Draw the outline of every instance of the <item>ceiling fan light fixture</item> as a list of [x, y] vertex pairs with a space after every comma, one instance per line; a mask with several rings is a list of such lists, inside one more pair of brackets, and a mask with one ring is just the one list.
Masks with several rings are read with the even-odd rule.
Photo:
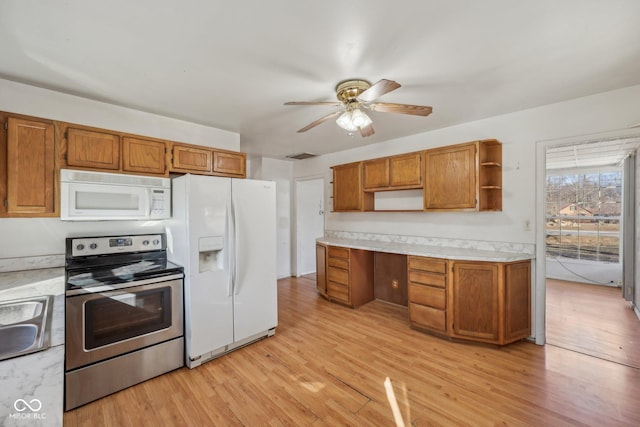
[[352, 118], [352, 112], [350, 111], [345, 111], [340, 115], [336, 121], [337, 124], [342, 128], [348, 131], [349, 132], [355, 132], [359, 129], [354, 125]]
[[366, 114], [356, 107], [355, 109], [346, 111], [339, 116], [336, 122], [340, 127], [350, 132], [356, 132], [359, 128], [363, 128], [370, 125], [372, 121]]
[[357, 128], [363, 128], [371, 124], [372, 120], [363, 112], [359, 109], [356, 109], [352, 111], [351, 118], [352, 124]]

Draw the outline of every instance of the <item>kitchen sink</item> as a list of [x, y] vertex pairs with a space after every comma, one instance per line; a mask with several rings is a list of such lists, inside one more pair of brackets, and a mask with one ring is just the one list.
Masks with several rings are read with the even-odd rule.
[[0, 302], [0, 360], [6, 359], [21, 355], [43, 350], [49, 347], [49, 343], [51, 324], [53, 296], [36, 297]]
[[19, 302], [0, 303], [0, 326], [23, 322], [35, 318], [41, 314], [46, 301], [42, 299], [30, 300]]

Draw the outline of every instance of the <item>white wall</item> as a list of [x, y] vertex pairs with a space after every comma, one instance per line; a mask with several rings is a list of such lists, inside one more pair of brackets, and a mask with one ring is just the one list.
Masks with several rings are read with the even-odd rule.
[[276, 182], [277, 235], [277, 272], [278, 278], [289, 277], [292, 275], [292, 201], [293, 163], [289, 161], [267, 158], [251, 158], [248, 177], [255, 179], [271, 180]]
[[[607, 130], [625, 128], [640, 121], [640, 85], [619, 90], [476, 121], [376, 144], [325, 155], [294, 163], [294, 178], [322, 174], [330, 181], [330, 166], [338, 164], [481, 139], [495, 138], [503, 143], [503, 212], [410, 213], [331, 213], [330, 185], [326, 187], [325, 204], [327, 213], [326, 228], [332, 230], [379, 233], [388, 233], [421, 236], [526, 243], [535, 243], [535, 228], [529, 231], [523, 229], [525, 221], [535, 222], [536, 215], [541, 214], [535, 203], [536, 153], [536, 142], [556, 138], [594, 133]], [[438, 114], [436, 105], [433, 114]]]
[[546, 278], [570, 281], [602, 285], [616, 287], [620, 287], [623, 279], [621, 263], [613, 263], [597, 262], [560, 257], [552, 258], [547, 256], [546, 261]]
[[[240, 138], [239, 134], [95, 101], [0, 79], [0, 110], [50, 119], [63, 121], [188, 143], [238, 151], [240, 147]], [[55, 218], [29, 219], [5, 219], [0, 219], [0, 258], [64, 254], [64, 237], [129, 233], [163, 232], [163, 221], [76, 222], [68, 223]]]
[[240, 135], [236, 133], [118, 106], [9, 81], [0, 79], [0, 110], [101, 128], [131, 133], [146, 136], [236, 151], [240, 150]]

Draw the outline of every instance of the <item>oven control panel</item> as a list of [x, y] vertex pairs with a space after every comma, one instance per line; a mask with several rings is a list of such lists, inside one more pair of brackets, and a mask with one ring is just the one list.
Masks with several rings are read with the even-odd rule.
[[136, 235], [120, 236], [100, 237], [78, 238], [67, 239], [70, 241], [70, 247], [66, 248], [68, 253], [71, 249], [71, 257], [112, 254], [127, 252], [133, 252], [162, 250], [166, 248], [162, 234], [149, 234], [147, 235]]

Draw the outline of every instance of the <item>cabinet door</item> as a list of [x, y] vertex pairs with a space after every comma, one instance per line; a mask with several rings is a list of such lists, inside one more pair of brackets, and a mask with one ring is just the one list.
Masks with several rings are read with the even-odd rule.
[[123, 171], [140, 172], [145, 173], [165, 175], [165, 143], [161, 142], [128, 137], [123, 137]]
[[246, 176], [245, 166], [246, 162], [244, 153], [235, 153], [223, 152], [214, 150], [213, 156], [213, 172], [216, 173], [226, 174], [242, 176], [242, 177]]
[[53, 124], [39, 121], [13, 118], [8, 118], [7, 123], [7, 202], [6, 207], [8, 215], [27, 216], [52, 216], [55, 212], [55, 191], [56, 185], [54, 159], [54, 129]]
[[453, 297], [452, 312], [452, 335], [457, 337], [497, 343], [499, 336], [499, 286], [498, 265], [492, 263], [470, 262], [455, 262], [453, 268], [452, 293]]
[[344, 165], [334, 166], [333, 169], [333, 211], [358, 211], [363, 210], [362, 172], [362, 162]]
[[208, 173], [212, 172], [213, 156], [213, 151], [210, 149], [174, 144], [173, 147], [172, 165], [172, 170], [200, 172]]
[[318, 244], [316, 246], [316, 274], [317, 290], [321, 295], [325, 296], [327, 292], [326, 261], [326, 246]]
[[110, 170], [120, 170], [120, 136], [112, 134], [82, 129], [69, 128], [67, 132], [67, 165], [72, 166], [97, 169]]
[[363, 162], [363, 185], [364, 189], [371, 189], [389, 187], [389, 158], [384, 158], [382, 159], [376, 159]]
[[399, 186], [406, 187], [404, 186], [419, 187], [422, 183], [422, 175], [421, 171], [422, 161], [422, 157], [421, 153], [410, 153], [412, 154], [394, 156], [390, 158], [390, 185], [398, 187]]
[[476, 209], [477, 191], [476, 143], [455, 146], [429, 150], [424, 153], [425, 161], [425, 209], [429, 210], [436, 209]]

